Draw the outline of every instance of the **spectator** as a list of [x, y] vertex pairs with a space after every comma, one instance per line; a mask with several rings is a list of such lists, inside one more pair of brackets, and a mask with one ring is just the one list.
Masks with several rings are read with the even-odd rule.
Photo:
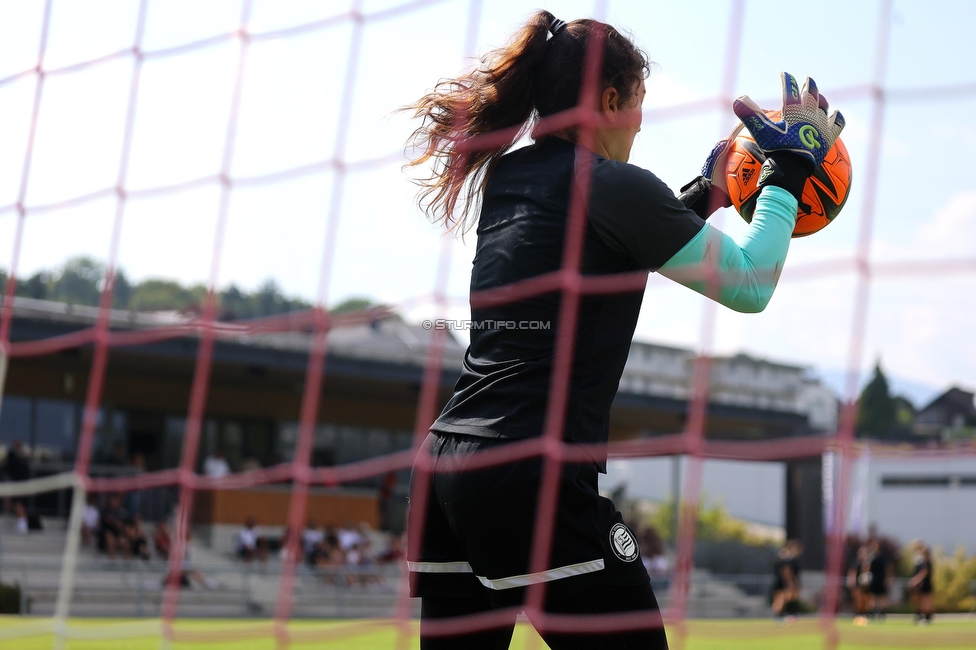
[[363, 536], [347, 553], [346, 561], [348, 565], [355, 566], [372, 566], [374, 560], [372, 552], [371, 543], [368, 537]]
[[346, 562], [347, 566], [359, 566], [361, 559], [361, 553], [362, 543], [360, 542], [351, 547], [346, 553]]
[[301, 541], [303, 557], [308, 564], [315, 565], [315, 555], [320, 549], [325, 540], [325, 535], [324, 531], [318, 524], [316, 520], [310, 519], [307, 524], [306, 529], [303, 531]]
[[350, 586], [354, 584], [362, 584], [365, 582], [359, 570], [361, 558], [361, 541], [347, 550], [345, 556], [346, 565], [348, 568], [346, 574], [346, 584]]
[[31, 472], [29, 455], [21, 440], [14, 440], [7, 451], [2, 474], [6, 475], [7, 479], [16, 482], [29, 480]]
[[137, 513], [126, 521], [125, 532], [128, 540], [128, 544], [132, 555], [147, 561], [150, 560], [149, 541], [142, 524], [142, 517]]
[[[21, 440], [14, 440], [7, 452], [0, 476], [5, 476], [8, 481], [17, 482], [29, 480], [31, 476], [30, 457]], [[6, 509], [14, 512], [17, 517], [17, 528], [19, 532], [23, 526], [23, 532], [27, 533], [26, 502], [23, 496], [19, 496], [5, 501]]]
[[267, 559], [267, 542], [265, 538], [259, 535], [256, 526], [256, 521], [254, 517], [248, 517], [243, 527], [238, 533], [235, 542], [235, 551], [238, 557], [248, 563], [256, 559], [264, 563]]
[[353, 548], [347, 556], [347, 564], [356, 567], [356, 575], [358, 575], [360, 583], [364, 585], [379, 582], [379, 578], [372, 569], [375, 564], [370, 537], [367, 535], [363, 535], [361, 541], [357, 544]]
[[387, 549], [376, 558], [377, 563], [382, 564], [390, 564], [398, 562], [404, 557], [403, 548], [403, 541], [401, 536], [390, 536]]
[[217, 450], [213, 455], [207, 457], [204, 462], [204, 472], [207, 477], [217, 479], [221, 478], [231, 473], [230, 467], [222, 451]]
[[340, 548], [346, 553], [362, 540], [362, 537], [356, 528], [355, 524], [351, 521], [347, 521], [342, 528], [340, 528], [337, 535]]
[[14, 514], [16, 518], [16, 529], [18, 533], [25, 534], [29, 533], [29, 524], [26, 509], [23, 500], [16, 499], [13, 504]]
[[171, 548], [171, 536], [168, 525], [164, 520], [160, 520], [156, 524], [153, 537], [153, 544], [158, 556], [162, 559], [168, 559]]
[[332, 570], [323, 571], [323, 581], [336, 584], [336, 569], [346, 564], [346, 556], [341, 548], [337, 531], [333, 527], [326, 530], [324, 543], [320, 544], [314, 555], [314, 565], [318, 568], [331, 568]]
[[108, 554], [109, 558], [114, 559], [117, 552], [121, 551], [124, 557], [129, 554], [128, 538], [125, 533], [125, 523], [129, 516], [128, 512], [122, 505], [121, 497], [114, 492], [108, 497], [106, 505], [100, 513], [100, 520], [98, 540], [99, 549]]
[[82, 524], [81, 528], [82, 544], [86, 546], [90, 544], [93, 538], [98, 534], [100, 518], [100, 514], [99, 509], [96, 504], [96, 495], [89, 493], [86, 497], [86, 503], [82, 515]]

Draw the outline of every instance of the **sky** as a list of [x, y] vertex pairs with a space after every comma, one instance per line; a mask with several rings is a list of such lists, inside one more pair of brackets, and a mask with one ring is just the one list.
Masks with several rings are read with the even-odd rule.
[[[123, 183], [127, 191], [117, 262], [133, 280], [159, 277], [204, 284], [211, 278], [222, 188], [215, 180], [225, 161], [232, 179], [259, 181], [274, 173], [337, 158], [352, 166], [341, 180], [329, 165], [275, 182], [238, 183], [230, 193], [215, 282], [252, 289], [271, 277], [290, 295], [333, 303], [354, 295], [400, 306], [410, 321], [435, 314], [431, 301], [441, 249], [449, 251], [449, 316], [464, 319], [474, 234], [460, 240], [433, 227], [415, 206], [415, 189], [402, 169], [404, 143], [415, 124], [398, 109], [471, 64], [467, 57], [501, 46], [534, 8], [547, 8], [564, 20], [595, 15], [630, 33], [655, 63], [645, 103], [645, 120], [630, 161], [651, 170], [676, 190], [695, 175], [710, 147], [735, 124], [727, 99], [720, 98], [733, 3], [724, 1], [478, 2], [447, 0], [388, 15], [405, 0], [365, 1], [361, 42], [352, 21], [340, 17], [352, 3], [256, 0], [247, 29], [254, 37], [244, 60], [239, 112], [228, 148], [230, 106], [239, 60], [239, 42], [227, 38], [171, 56], [160, 51], [238, 29], [241, 1], [149, 1], [142, 45], [148, 55], [139, 74], [131, 146], [123, 157], [124, 131], [135, 57], [123, 56], [45, 77], [23, 202], [29, 207], [17, 271], [23, 277], [81, 254], [107, 260], [118, 200], [112, 195], [59, 207], [61, 202]], [[880, 1], [821, 2], [813, 21], [802, 4], [745, 0], [738, 70], [731, 95], [748, 94], [767, 107], [779, 103], [779, 71], [815, 77], [822, 92], [848, 117], [843, 136], [856, 170], [852, 194], [841, 216], [820, 234], [793, 241], [783, 280], [765, 313], [745, 316], [719, 307], [714, 337], [702, 344], [703, 298], [659, 276], [650, 276], [636, 339], [727, 354], [738, 352], [809, 367], [837, 386], [848, 366], [857, 278], [843, 262], [854, 256], [868, 203], [865, 187], [873, 102], [863, 87], [876, 77]], [[877, 262], [976, 258], [976, 179], [969, 169], [976, 154], [976, 125], [959, 117], [976, 114], [976, 71], [962, 63], [976, 60], [976, 5], [960, 0], [894, 1], [883, 83], [887, 91], [869, 258]], [[863, 378], [877, 360], [919, 400], [951, 385], [976, 389], [976, 272], [877, 276], [870, 288], [865, 346], [854, 362]], [[43, 2], [0, 0], [0, 268], [10, 269], [16, 220], [13, 209], [25, 178], [25, 156], [37, 75], [8, 78], [37, 64]], [[44, 68], [49, 71], [130, 48], [135, 38], [138, 2], [54, 0]], [[745, 224], [728, 209], [712, 219], [734, 237], [745, 232]], [[349, 69], [354, 73], [348, 129], [340, 129], [342, 99]], [[275, 38], [274, 31], [336, 16], [326, 27]], [[815, 278], [789, 272], [813, 264], [835, 273]], [[208, 178], [188, 188], [159, 195], [147, 190]], [[709, 110], [660, 110], [715, 98]], [[946, 95], [930, 89], [968, 84], [970, 91]], [[336, 229], [330, 236], [327, 225], [331, 205], [338, 205]]]

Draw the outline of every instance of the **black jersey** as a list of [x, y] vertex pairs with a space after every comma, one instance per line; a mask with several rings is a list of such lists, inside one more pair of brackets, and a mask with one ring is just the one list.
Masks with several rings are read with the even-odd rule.
[[800, 562], [798, 557], [793, 557], [788, 560], [788, 564], [795, 580], [798, 586], [800, 582], [800, 577], [801, 569]]
[[923, 561], [915, 564], [914, 576], [917, 576], [924, 571], [926, 572], [925, 576], [920, 580], [917, 588], [920, 593], [930, 593], [933, 591], [932, 586], [932, 563], [929, 561]]
[[773, 570], [775, 578], [774, 583], [774, 590], [778, 590], [785, 589], [788, 585], [788, 580], [792, 582], [794, 587], [799, 584], [800, 567], [798, 559], [794, 557], [779, 558], [773, 565]]
[[789, 565], [789, 560], [780, 558], [773, 564], [774, 582], [773, 587], [774, 591], [785, 589], [787, 585], [788, 575], [784, 576]]
[[[705, 222], [685, 207], [667, 186], [649, 171], [598, 156], [554, 136], [503, 156], [487, 181], [477, 232], [478, 238], [470, 284], [471, 292], [487, 290], [559, 270], [562, 266], [571, 191], [578, 189], [576, 156], [592, 156], [586, 228], [581, 270], [587, 277], [658, 269], [701, 230]], [[472, 307], [470, 340], [454, 395], [432, 427], [433, 431], [496, 438], [523, 439], [542, 435], [560, 318], [561, 292], [554, 291], [503, 305]], [[643, 289], [583, 297], [580, 304], [563, 438], [571, 442], [600, 443], [608, 439], [609, 412], [630, 348], [643, 296]]]
[[871, 576], [870, 587], [871, 592], [877, 594], [887, 593], [887, 578], [889, 562], [887, 556], [882, 552], [872, 558], [869, 565], [869, 571]]

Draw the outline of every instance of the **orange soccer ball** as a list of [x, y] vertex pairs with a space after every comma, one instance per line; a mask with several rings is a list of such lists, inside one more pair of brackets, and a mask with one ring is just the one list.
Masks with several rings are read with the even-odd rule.
[[[849, 195], [852, 178], [852, 168], [848, 152], [843, 142], [839, 138], [828, 152], [824, 161], [806, 182], [798, 208], [798, 217], [793, 234], [794, 238], [812, 234], [827, 226], [841, 211]], [[726, 177], [727, 191], [734, 207], [747, 222], [751, 222], [759, 191], [757, 187], [759, 171], [766, 158], [747, 130], [742, 129], [727, 150]]]

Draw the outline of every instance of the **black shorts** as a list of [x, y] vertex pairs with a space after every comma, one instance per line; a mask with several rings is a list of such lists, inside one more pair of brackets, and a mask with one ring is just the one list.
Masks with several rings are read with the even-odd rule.
[[[566, 596], [594, 587], [646, 585], [649, 581], [636, 540], [609, 499], [599, 496], [597, 485], [598, 469], [594, 463], [569, 462], [562, 465], [551, 555], [545, 571], [530, 573], [530, 560], [543, 460], [536, 457], [481, 469], [467, 469], [470, 460], [478, 451], [503, 445], [509, 441], [452, 434], [430, 434], [419, 451], [434, 459], [434, 474], [427, 477], [415, 468], [413, 482], [430, 479], [422, 539], [409, 541], [408, 560], [412, 596], [471, 598], [488, 596], [493, 605], [504, 607], [522, 604], [528, 584], [547, 582], [547, 592]], [[420, 514], [412, 503], [409, 516], [413, 518]]]

